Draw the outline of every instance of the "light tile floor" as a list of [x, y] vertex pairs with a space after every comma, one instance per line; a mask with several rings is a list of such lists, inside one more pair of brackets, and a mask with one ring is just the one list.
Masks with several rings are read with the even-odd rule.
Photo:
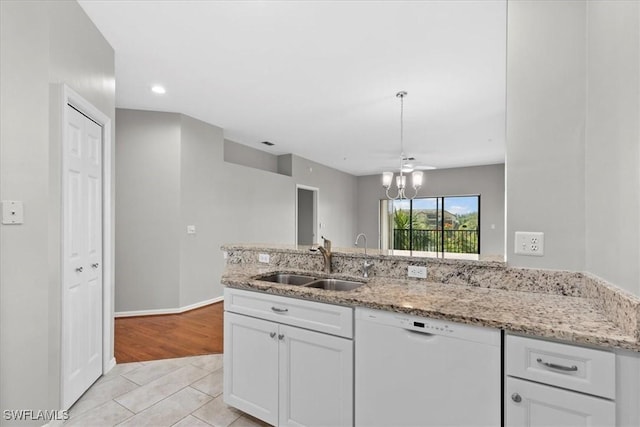
[[96, 382], [72, 407], [69, 412], [70, 418], [65, 422], [64, 426], [100, 427], [105, 426], [123, 426], [226, 427], [263, 427], [269, 425], [224, 404], [222, 396], [223, 379], [222, 354], [119, 364], [108, 373], [100, 378]]

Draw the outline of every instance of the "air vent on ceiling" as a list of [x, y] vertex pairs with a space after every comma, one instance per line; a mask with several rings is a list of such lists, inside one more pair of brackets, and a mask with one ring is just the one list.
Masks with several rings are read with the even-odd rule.
[[274, 146], [275, 144], [269, 141], [263, 141], [260, 143], [268, 146]]

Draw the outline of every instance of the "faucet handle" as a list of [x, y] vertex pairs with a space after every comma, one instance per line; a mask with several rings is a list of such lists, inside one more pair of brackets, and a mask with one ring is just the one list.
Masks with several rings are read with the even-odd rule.
[[326, 250], [331, 251], [331, 241], [323, 236], [320, 237], [323, 239], [323, 245]]

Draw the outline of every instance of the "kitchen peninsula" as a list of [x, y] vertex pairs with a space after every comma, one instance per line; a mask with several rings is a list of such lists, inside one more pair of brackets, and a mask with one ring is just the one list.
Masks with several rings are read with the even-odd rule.
[[[386, 425], [392, 413], [394, 425], [434, 425], [499, 425], [503, 416], [505, 426], [564, 425], [636, 426], [640, 421], [640, 330], [640, 299], [590, 275], [574, 272], [512, 268], [500, 261], [439, 259], [390, 255], [379, 251], [366, 254], [353, 249], [334, 249], [329, 260], [331, 273], [325, 273], [325, 256], [307, 246], [225, 245], [226, 268], [221, 281], [225, 286], [225, 402], [275, 425]], [[355, 289], [341, 290], [313, 287], [324, 278], [360, 283]], [[407, 278], [409, 267], [427, 267], [426, 278]], [[294, 284], [278, 283], [278, 278], [294, 276], [311, 282]], [[319, 413], [304, 404], [317, 398], [327, 410]], [[256, 394], [256, 385], [270, 383], [275, 385]], [[466, 411], [455, 411], [459, 399], [465, 400]], [[371, 264], [365, 279], [362, 267], [364, 262]]]

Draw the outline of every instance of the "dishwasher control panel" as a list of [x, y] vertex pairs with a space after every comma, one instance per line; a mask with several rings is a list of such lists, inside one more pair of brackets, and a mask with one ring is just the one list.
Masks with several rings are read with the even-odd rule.
[[404, 329], [409, 331], [460, 339], [482, 343], [497, 346], [501, 346], [499, 330], [485, 327], [466, 324], [444, 320], [416, 316], [400, 313], [362, 308], [356, 308], [356, 320], [368, 321], [392, 327]]
[[398, 317], [401, 327], [406, 329], [413, 330], [421, 332], [430, 333], [450, 334], [454, 332], [455, 327], [450, 325], [446, 323], [438, 322], [431, 319], [421, 318], [420, 320], [416, 320], [411, 318]]

